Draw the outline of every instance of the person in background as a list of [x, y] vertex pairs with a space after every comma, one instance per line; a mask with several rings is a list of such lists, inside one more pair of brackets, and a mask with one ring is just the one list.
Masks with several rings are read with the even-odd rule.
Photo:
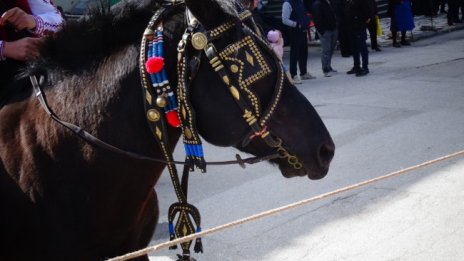
[[319, 35], [321, 46], [321, 56], [322, 70], [325, 77], [330, 77], [332, 73], [338, 72], [332, 68], [331, 63], [332, 58], [333, 54], [336, 44], [338, 35], [338, 31], [337, 29], [338, 23], [334, 9], [335, 7], [332, 6], [330, 0], [316, 0], [313, 5], [312, 9], [313, 13], [312, 12], [315, 26]]
[[[411, 2], [408, 0], [388, 0], [388, 13], [391, 19], [390, 29], [392, 33], [393, 46], [399, 48], [401, 45], [408, 46], [411, 44], [406, 39], [406, 31], [412, 30], [415, 27], [411, 7]], [[397, 41], [397, 32], [401, 30], [401, 40], [399, 44]]]
[[[284, 50], [283, 49], [284, 45], [284, 41], [282, 33], [278, 30], [270, 30], [267, 34], [267, 39], [269, 42], [276, 55], [282, 63], [283, 59], [283, 54]], [[283, 64], [283, 68], [286, 75], [293, 85], [293, 81], [287, 67]]]
[[338, 23], [338, 39], [340, 51], [342, 57], [349, 57], [352, 55], [351, 36], [351, 26], [348, 19], [347, 14], [347, 7], [346, 0], [333, 0], [337, 6], [336, 10]]
[[260, 11], [268, 4], [268, 0], [255, 0], [256, 2], [256, 7], [258, 11]]
[[50, 34], [59, 30], [63, 22], [62, 16], [49, 0], [0, 0], [0, 69], [1, 73], [0, 80], [0, 92], [11, 81], [21, 67], [24, 66], [24, 62], [36, 59], [39, 55], [39, 47], [42, 41], [43, 36]]
[[368, 53], [366, 41], [367, 37], [367, 25], [370, 21], [373, 14], [371, 13], [372, 9], [369, 5], [370, 5], [368, 0], [347, 0], [347, 15], [349, 23], [351, 26], [351, 31], [353, 54], [353, 65], [352, 69], [347, 72], [347, 74], [354, 74], [359, 77], [360, 76], [364, 76], [369, 73], [368, 62]]
[[[295, 84], [301, 84], [302, 80], [313, 79], [316, 78], [307, 71], [308, 47], [308, 37], [309, 17], [307, 16], [307, 12], [302, 1], [303, 0], [285, 0], [282, 6], [282, 23], [288, 27], [288, 30], [290, 42], [290, 72], [292, 79]], [[297, 63], [298, 65], [300, 74], [297, 73]]]
[[381, 50], [378, 45], [377, 38], [377, 27], [379, 26], [377, 18], [378, 12], [376, 0], [369, 0], [370, 2], [370, 7], [372, 8], [371, 12], [373, 15], [373, 17], [371, 17], [370, 21], [367, 25], [368, 30], [369, 32], [371, 43], [371, 49], [377, 51], [377, 52], [381, 51]]
[[464, 22], [464, 0], [459, 0], [458, 5], [458, 10], [460, 10], [461, 16], [461, 17], [460, 19], [458, 15], [457, 22], [460, 23]]
[[[448, 0], [448, 8], [447, 17], [448, 25], [452, 25], [455, 23], [459, 23], [463, 22], [464, 16], [464, 1], [462, 0]], [[459, 17], [459, 9], [461, 9], [461, 20]]]

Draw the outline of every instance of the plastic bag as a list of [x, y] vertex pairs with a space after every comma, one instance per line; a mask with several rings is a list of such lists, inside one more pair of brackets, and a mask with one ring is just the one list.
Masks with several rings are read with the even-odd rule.
[[376, 21], [376, 22], [377, 29], [376, 27], [377, 31], [376, 29], [377, 36], [382, 36], [383, 34], [382, 28], [380, 22], [380, 20], [378, 16], [375, 17]]

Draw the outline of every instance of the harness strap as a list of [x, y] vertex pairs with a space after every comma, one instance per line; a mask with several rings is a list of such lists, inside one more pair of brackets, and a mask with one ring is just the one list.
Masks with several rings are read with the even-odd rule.
[[253, 113], [253, 111], [245, 101], [241, 98], [239, 90], [235, 86], [231, 85], [229, 76], [222, 62], [217, 53], [216, 49], [212, 43], [209, 43], [205, 49], [206, 55], [210, 63], [213, 68], [219, 75], [222, 80], [236, 102], [244, 114], [242, 115], [245, 120], [250, 126], [254, 133], [260, 133], [260, 137], [271, 147], [275, 147], [279, 144], [277, 140], [274, 139], [267, 129], [263, 129], [258, 123], [258, 119], [256, 117]]

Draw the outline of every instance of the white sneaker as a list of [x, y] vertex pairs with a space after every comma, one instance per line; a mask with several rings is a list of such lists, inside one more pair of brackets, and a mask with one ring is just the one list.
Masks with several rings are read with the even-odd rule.
[[324, 72], [324, 76], [326, 77], [330, 77], [333, 75], [329, 72]]
[[316, 77], [307, 72], [308, 73], [306, 73], [302, 75], [301, 74], [301, 79], [304, 80], [315, 79]]
[[300, 76], [296, 75], [292, 78], [293, 84], [302, 84], [302, 82]]

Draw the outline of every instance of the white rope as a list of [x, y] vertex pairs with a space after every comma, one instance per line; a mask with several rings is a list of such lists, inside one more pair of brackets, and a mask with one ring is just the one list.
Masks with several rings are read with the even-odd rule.
[[326, 193], [306, 199], [290, 204], [263, 212], [225, 224], [205, 230], [201, 232], [156, 245], [150, 246], [140, 250], [116, 257], [107, 260], [110, 261], [119, 261], [126, 260], [144, 255], [148, 253], [193, 240], [198, 237], [202, 237], [223, 230], [269, 216], [291, 209], [304, 205], [335, 195], [352, 190], [386, 179], [401, 175], [414, 170], [427, 166], [462, 155], [464, 155], [464, 150], [448, 155], [397, 171], [375, 178], [362, 182], [348, 186]]

